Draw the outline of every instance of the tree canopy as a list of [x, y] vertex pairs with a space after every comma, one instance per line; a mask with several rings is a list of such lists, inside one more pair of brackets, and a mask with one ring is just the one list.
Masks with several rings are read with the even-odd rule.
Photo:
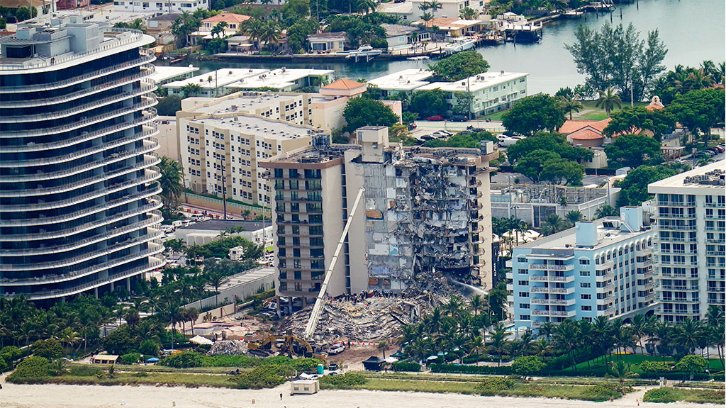
[[618, 200], [618, 206], [636, 206], [650, 199], [650, 195], [648, 192], [648, 184], [676, 175], [677, 171], [670, 167], [662, 165], [658, 166], [642, 166], [630, 171], [620, 184], [621, 191]]
[[557, 153], [552, 151], [541, 149], [537, 149], [528, 153], [523, 157], [519, 159], [514, 167], [515, 171], [523, 174], [531, 179], [535, 182], [539, 182], [541, 179], [541, 174], [546, 164], [551, 161], [557, 161], [561, 160], [561, 156]]
[[433, 72], [435, 76], [444, 81], [458, 81], [464, 79], [486, 72], [489, 68], [489, 63], [485, 60], [481, 54], [475, 51], [463, 51], [445, 58], [435, 63], [429, 65], [429, 69]]
[[554, 152], [564, 159], [575, 161], [590, 160], [594, 154], [587, 149], [570, 145], [564, 136], [558, 134], [548, 133], [539, 133], [518, 141], [507, 149], [507, 155], [511, 163], [516, 164], [518, 160], [534, 150], [544, 150]]
[[424, 118], [435, 115], [445, 115], [448, 109], [447, 94], [439, 89], [431, 90], [419, 91], [412, 93], [408, 107], [409, 111], [417, 113], [419, 117]]
[[620, 92], [623, 100], [630, 100], [631, 91], [636, 101], [642, 100], [652, 87], [654, 78], [666, 69], [662, 63], [668, 50], [660, 39], [658, 30], [648, 32], [645, 40], [641, 39], [640, 34], [631, 23], [626, 27], [621, 24], [616, 26], [606, 23], [597, 31], [585, 25], [580, 25], [575, 33], [576, 41], [565, 46], [572, 55], [577, 66], [578, 72], [586, 74], [586, 83], [596, 90], [604, 90], [615, 86]]
[[531, 135], [539, 131], [547, 130], [553, 132], [560, 128], [565, 120], [565, 116], [564, 112], [561, 108], [557, 98], [544, 94], [539, 94], [523, 98], [514, 103], [511, 109], [503, 115], [503, 125], [508, 131], [526, 135]]
[[704, 61], [700, 67], [690, 67], [679, 65], [658, 78], [654, 83], [652, 94], [659, 96], [662, 102], [666, 105], [670, 104], [674, 100], [677, 95], [684, 94], [690, 91], [702, 89], [711, 87], [715, 84], [724, 84], [724, 63], [716, 64], [711, 61]]
[[486, 131], [475, 132], [465, 131], [443, 140], [442, 139], [438, 139], [426, 141], [423, 145], [426, 147], [448, 147], [471, 148], [481, 148], [481, 142], [486, 141], [491, 141], [496, 143], [498, 140], [490, 133]]
[[710, 88], [691, 91], [681, 95], [677, 95], [671, 104], [666, 107], [666, 110], [672, 114], [676, 120], [693, 131], [700, 131], [704, 133], [709, 133], [710, 128], [724, 120], [724, 88]]
[[388, 106], [379, 101], [363, 97], [353, 98], [348, 101], [343, 113], [345, 119], [347, 124], [345, 128], [349, 132], [364, 126], [391, 126], [395, 123], [397, 123], [399, 119]]
[[603, 133], [611, 138], [614, 135], [625, 133], [630, 134], [635, 134], [643, 130], [651, 130], [659, 141], [662, 135], [672, 132], [675, 126], [675, 118], [668, 110], [656, 110], [648, 111], [644, 106], [638, 106], [630, 107], [628, 106], [612, 114], [610, 122]]
[[650, 137], [630, 134], [618, 137], [611, 143], [605, 146], [605, 151], [608, 158], [608, 163], [611, 168], [629, 167], [634, 168], [638, 167], [644, 164], [653, 165], [662, 162], [661, 146], [659, 141]]

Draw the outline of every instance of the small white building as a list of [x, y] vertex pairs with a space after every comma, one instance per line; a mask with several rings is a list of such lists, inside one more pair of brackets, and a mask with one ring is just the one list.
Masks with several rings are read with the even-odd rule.
[[126, 0], [114, 0], [113, 4], [115, 10], [122, 11], [152, 11], [160, 13], [176, 13], [187, 12], [191, 13], [198, 9], [202, 9], [206, 10], [210, 8], [209, 4], [210, 0], [180, 0], [148, 1]]
[[232, 260], [234, 261], [238, 261], [244, 257], [245, 251], [243, 246], [238, 246], [230, 249], [228, 253], [228, 257]]
[[276, 69], [224, 68], [183, 80], [169, 83], [163, 85], [170, 95], [184, 95], [188, 85], [196, 85], [200, 88], [192, 95], [184, 96], [222, 96], [239, 90], [266, 89], [275, 89], [279, 91], [290, 91], [309, 86], [315, 87], [328, 82], [332, 79], [334, 70], [304, 69], [288, 69], [284, 68]]
[[344, 51], [346, 39], [346, 32], [333, 32], [331, 33], [318, 33], [309, 35], [307, 38], [312, 52], [328, 53], [332, 53]]
[[189, 78], [197, 71], [199, 70], [199, 67], [190, 66], [155, 66], [154, 71], [148, 78], [153, 80], [156, 85], [160, 86], [170, 82], [182, 80]]
[[271, 223], [269, 220], [265, 223], [258, 221], [230, 220], [207, 220], [184, 227], [177, 228], [173, 234], [175, 239], [179, 239], [185, 242], [187, 246], [196, 245], [203, 245], [219, 238], [222, 233], [226, 233], [229, 236], [239, 236], [252, 242], [258, 245], [271, 245], [273, 234]]
[[[420, 8], [429, 0], [411, 0], [398, 3], [393, 2], [385, 3], [381, 3], [377, 9], [378, 12], [397, 16], [403, 20], [412, 22], [419, 20], [425, 11]], [[480, 13], [485, 7], [485, 0], [438, 0], [437, 3], [441, 6], [436, 11], [428, 10], [426, 11], [435, 15], [433, 17], [459, 18], [461, 12], [466, 8], [470, 8]]]
[[368, 83], [369, 88], [376, 88], [381, 90], [385, 96], [394, 96], [403, 93], [410, 92], [418, 88], [429, 84], [430, 82], [425, 80], [433, 76], [433, 72], [422, 68], [416, 68], [412, 69], [407, 69], [370, 80]]

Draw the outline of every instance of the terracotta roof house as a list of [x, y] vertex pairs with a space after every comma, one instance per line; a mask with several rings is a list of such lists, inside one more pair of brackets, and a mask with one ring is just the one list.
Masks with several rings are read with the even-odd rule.
[[366, 84], [362, 83], [346, 78], [342, 78], [320, 88], [320, 94], [332, 97], [351, 97], [359, 95], [365, 92], [367, 88]]
[[559, 133], [565, 135], [568, 141], [573, 144], [585, 147], [598, 147], [602, 146], [605, 137], [602, 133], [612, 119], [608, 118], [600, 121], [584, 120], [566, 120], [559, 130]]

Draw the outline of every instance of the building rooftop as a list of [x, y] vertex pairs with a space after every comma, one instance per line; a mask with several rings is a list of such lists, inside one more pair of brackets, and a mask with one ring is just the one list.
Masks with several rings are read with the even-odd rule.
[[[84, 21], [80, 15], [72, 15], [47, 21], [19, 24], [14, 35], [0, 37], [0, 74], [13, 74], [15, 70], [23, 70], [27, 73], [48, 71], [50, 67], [55, 70], [88, 62], [99, 58], [153, 43], [155, 38], [134, 30], [114, 28]], [[28, 55], [25, 57], [7, 58], [9, 48], [15, 49], [18, 55]], [[70, 50], [62, 53], [61, 50]]]
[[420, 69], [408, 69], [387, 75], [368, 81], [368, 84], [384, 90], [388, 90], [407, 91], [415, 89], [430, 83], [425, 80], [433, 76], [433, 72], [422, 68]]
[[578, 130], [588, 127], [590, 127], [601, 133], [603, 132], [606, 127], [607, 127], [611, 120], [610, 117], [599, 121], [593, 120], [566, 120], [558, 131], [560, 134], [568, 135]]
[[155, 66], [155, 71], [148, 77], [158, 83], [180, 77], [199, 70], [199, 67], [189, 66], [186, 67], [182, 66]]
[[296, 81], [308, 77], [322, 77], [332, 75], [335, 70], [305, 69], [295, 69], [279, 68], [281, 69], [268, 70], [258, 75], [250, 76], [244, 78], [228, 86], [230, 87], [244, 89], [270, 88], [275, 89], [283, 89], [294, 85]]
[[320, 88], [322, 89], [343, 90], [351, 90], [366, 86], [365, 84], [346, 78], [342, 78]]
[[526, 78], [528, 74], [524, 73], [517, 73], [501, 71], [502, 72], [489, 72], [470, 77], [459, 81], [451, 82], [435, 82], [420, 87], [416, 90], [430, 90], [439, 89], [446, 92], [467, 92], [472, 91], [474, 92], [510, 81], [522, 78]]
[[234, 287], [251, 283], [257, 280], [276, 275], [275, 267], [260, 267], [233, 275], [228, 278], [225, 283], [220, 286], [218, 290], [222, 291]]
[[308, 40], [330, 40], [345, 39], [346, 37], [346, 33], [344, 32], [324, 32], [322, 33], [317, 33], [308, 35]]
[[206, 19], [202, 20], [202, 23], [210, 23], [215, 24], [220, 22], [233, 23], [242, 23], [250, 19], [250, 16], [232, 13], [221, 13]]
[[393, 2], [384, 3], [380, 3], [377, 8], [377, 11], [382, 13], [399, 14], [411, 14], [413, 10], [413, 5], [411, 1], [407, 1], [399, 3]]
[[174, 21], [179, 17], [182, 15], [179, 13], [167, 13], [158, 16], [152, 17], [147, 20], [152, 21], [150, 20], [158, 21]]
[[384, 29], [387, 38], [405, 35], [409, 35], [420, 30], [416, 27], [408, 26], [407, 25], [383, 23], [379, 25]]
[[605, 217], [591, 222], [596, 225], [598, 238], [595, 246], [578, 247], [576, 244], [576, 228], [574, 227], [518, 246], [514, 248], [515, 252], [519, 248], [528, 249], [559, 250], [567, 250], [582, 249], [595, 250], [621, 242], [640, 235], [649, 230], [640, 230], [632, 232], [620, 229], [619, 226], [622, 222], [619, 217]]
[[312, 128], [300, 125], [295, 125], [284, 122], [253, 116], [242, 115], [231, 118], [208, 118], [191, 120], [190, 123], [207, 124], [245, 134], [255, 135], [257, 137], [261, 137], [280, 140], [293, 139], [310, 136], [314, 131]]
[[420, 25], [429, 28], [433, 27], [437, 27], [441, 30], [448, 30], [472, 27], [484, 22], [481, 20], [466, 20], [454, 17], [453, 18], [445, 17], [440, 17], [429, 20], [428, 22], [421, 20], [412, 24]]
[[203, 88], [213, 89], [226, 86], [246, 78], [263, 74], [269, 71], [265, 69], [239, 68], [227, 68], [221, 69], [182, 80], [169, 83], [163, 86], [166, 88], [181, 88], [190, 84], [196, 84]]
[[726, 161], [722, 160], [717, 162], [700, 167], [691, 170], [650, 184], [648, 187], [650, 193], [666, 192], [671, 193], [677, 193], [676, 189], [681, 189], [685, 188], [692, 189], [705, 189], [710, 190], [710, 194], [720, 191], [721, 195], [725, 194], [725, 183]]
[[183, 111], [193, 113], [215, 114], [252, 113], [258, 108], [267, 107], [274, 103], [275, 104], [286, 101], [294, 101], [300, 96], [298, 94], [265, 93], [257, 92], [238, 92], [223, 98], [194, 98], [195, 106], [183, 106]]
[[207, 220], [192, 224], [188, 226], [177, 228], [181, 230], [193, 230], [216, 231], [226, 231], [232, 228], [241, 229], [245, 231], [257, 231], [267, 227], [271, 227], [271, 222], [263, 223], [260, 221], [234, 220]]

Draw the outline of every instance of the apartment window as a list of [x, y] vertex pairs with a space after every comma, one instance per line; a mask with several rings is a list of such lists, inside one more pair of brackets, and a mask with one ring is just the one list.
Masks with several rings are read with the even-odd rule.
[[531, 320], [530, 315], [526, 315], [522, 314], [524, 315], [520, 315], [520, 320]]
[[518, 305], [520, 306], [519, 307], [523, 309], [528, 309], [530, 308], [530, 304], [527, 304], [523, 303]]
[[521, 280], [517, 282], [519, 283], [518, 284], [522, 286], [527, 286], [529, 282], [525, 280]]
[[591, 275], [590, 271], [580, 271], [579, 273], [581, 277], [589, 277]]
[[525, 298], [523, 297], [529, 297], [529, 293], [527, 292], [519, 292], [519, 297]]
[[580, 295], [581, 299], [585, 300], [589, 300], [593, 297], [589, 294], [582, 294]]
[[580, 285], [581, 288], [590, 288], [591, 286], [592, 285], [588, 282], [581, 282]]
[[588, 265], [590, 264], [590, 260], [588, 259], [580, 259], [579, 262], [580, 265]]
[[592, 309], [592, 307], [590, 306], [581, 306], [581, 310], [584, 311], [591, 311]]

